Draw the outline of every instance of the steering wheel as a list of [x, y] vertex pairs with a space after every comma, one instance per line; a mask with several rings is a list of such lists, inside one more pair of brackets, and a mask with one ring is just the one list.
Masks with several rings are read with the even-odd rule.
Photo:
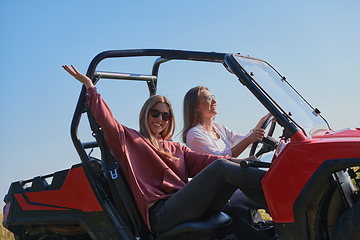
[[[264, 137], [261, 141], [257, 141], [253, 143], [251, 149], [249, 153], [249, 157], [250, 156], [254, 155], [259, 158], [265, 153], [272, 151], [274, 151], [278, 143], [272, 136], [274, 132], [276, 124], [276, 121], [272, 121], [275, 119], [271, 114], [264, 122], [261, 127], [261, 128], [265, 130], [271, 122], [270, 128], [266, 137]], [[259, 143], [262, 143], [262, 146], [260, 150], [256, 153], [255, 152], [257, 147]]]

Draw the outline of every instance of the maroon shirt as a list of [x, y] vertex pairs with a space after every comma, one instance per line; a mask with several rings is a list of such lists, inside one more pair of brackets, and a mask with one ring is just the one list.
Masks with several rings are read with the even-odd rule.
[[[200, 154], [177, 142], [164, 141], [164, 150], [179, 159], [167, 157], [151, 144], [150, 141], [137, 131], [126, 127], [119, 123], [114, 117], [110, 109], [97, 91], [95, 87], [87, 89], [88, 97], [88, 103], [93, 114], [97, 122], [102, 128], [107, 143], [113, 156], [119, 164], [125, 176], [135, 198], [138, 207], [144, 221], [150, 230], [148, 215], [148, 203], [156, 201], [160, 199], [166, 199], [183, 187], [188, 181], [188, 179], [193, 177], [209, 164], [219, 158], [224, 158], [223, 156], [204, 154]], [[225, 158], [229, 159], [231, 158], [227, 155]]]

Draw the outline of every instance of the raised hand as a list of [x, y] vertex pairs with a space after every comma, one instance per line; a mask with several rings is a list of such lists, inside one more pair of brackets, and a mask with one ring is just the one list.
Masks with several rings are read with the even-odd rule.
[[94, 87], [94, 86], [91, 79], [85, 75], [81, 73], [72, 65], [71, 64], [71, 68], [66, 65], [61, 66], [71, 75], [76, 79], [85, 85], [86, 88]]

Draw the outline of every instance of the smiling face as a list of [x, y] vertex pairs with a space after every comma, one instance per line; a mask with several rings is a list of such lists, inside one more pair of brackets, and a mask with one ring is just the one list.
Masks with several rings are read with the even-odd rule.
[[200, 91], [199, 99], [198, 101], [197, 108], [199, 112], [202, 119], [207, 119], [212, 118], [218, 113], [216, 107], [216, 101], [214, 96], [208, 90], [204, 89]]
[[166, 129], [169, 123], [169, 119], [168, 121], [164, 121], [163, 116], [164, 115], [163, 113], [169, 113], [169, 108], [167, 104], [162, 102], [158, 102], [151, 108], [157, 110], [162, 113], [155, 117], [153, 117], [152, 114], [149, 113], [147, 118], [149, 127], [152, 134], [159, 137], [161, 132], [165, 129]]

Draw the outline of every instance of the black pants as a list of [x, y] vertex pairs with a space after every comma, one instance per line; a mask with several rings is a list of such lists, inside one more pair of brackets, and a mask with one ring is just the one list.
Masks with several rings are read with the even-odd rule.
[[238, 164], [225, 159], [218, 159], [204, 169], [187, 184], [181, 189], [166, 200], [160, 200], [153, 205], [149, 210], [150, 224], [154, 232], [161, 233], [181, 223], [185, 222], [198, 220], [221, 210], [229, 199], [237, 189], [241, 189], [244, 194], [252, 200], [266, 207], [266, 202], [261, 187], [261, 181], [266, 172], [255, 168], [243, 168]]

